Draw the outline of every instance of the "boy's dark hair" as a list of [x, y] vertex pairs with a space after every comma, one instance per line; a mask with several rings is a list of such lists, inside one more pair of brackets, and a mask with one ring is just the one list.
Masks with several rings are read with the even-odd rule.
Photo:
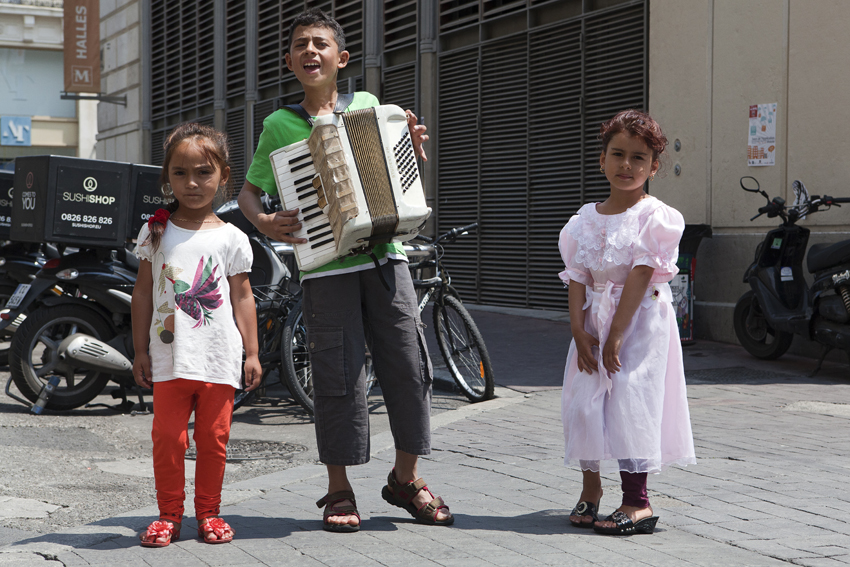
[[658, 123], [646, 113], [636, 109], [628, 109], [618, 113], [612, 118], [601, 125], [599, 138], [602, 145], [602, 152], [606, 152], [610, 140], [617, 134], [623, 132], [629, 135], [641, 138], [653, 152], [653, 161], [658, 160], [665, 149], [668, 142]]
[[344, 51], [346, 46], [345, 34], [340, 24], [333, 18], [320, 9], [315, 7], [309, 9], [295, 17], [292, 22], [289, 29], [289, 47], [290, 51], [297, 27], [302, 26], [306, 27], [311, 26], [318, 26], [328, 28], [333, 32], [334, 38], [340, 52]]

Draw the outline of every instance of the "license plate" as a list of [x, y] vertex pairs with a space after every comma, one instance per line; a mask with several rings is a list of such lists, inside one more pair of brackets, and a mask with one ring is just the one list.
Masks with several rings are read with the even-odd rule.
[[9, 299], [6, 304], [6, 308], [13, 309], [19, 306], [31, 287], [31, 284], [19, 284], [13, 295]]

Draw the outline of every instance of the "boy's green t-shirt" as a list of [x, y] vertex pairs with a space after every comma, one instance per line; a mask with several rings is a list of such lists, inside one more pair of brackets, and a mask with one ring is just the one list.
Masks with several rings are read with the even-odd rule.
[[[276, 150], [307, 138], [311, 132], [311, 128], [304, 119], [288, 109], [279, 109], [264, 119], [263, 128], [253, 160], [246, 177], [249, 182], [271, 195], [277, 195], [277, 188], [269, 155]], [[360, 254], [337, 259], [319, 268], [306, 272], [301, 272], [301, 279], [359, 271], [371, 267], [374, 263], [370, 255]], [[373, 252], [379, 261], [389, 258], [406, 260], [403, 244], [396, 242], [374, 246]], [[346, 110], [350, 111], [379, 106], [378, 98], [367, 92], [356, 92], [353, 100]]]

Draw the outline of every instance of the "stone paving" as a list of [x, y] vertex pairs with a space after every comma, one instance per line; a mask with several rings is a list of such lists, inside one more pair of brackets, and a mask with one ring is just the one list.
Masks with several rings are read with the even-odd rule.
[[[420, 472], [451, 506], [457, 521], [452, 528], [416, 525], [406, 513], [385, 503], [379, 495], [394, 456], [389, 432], [372, 436], [373, 460], [351, 470], [364, 528], [357, 534], [331, 534], [321, 530], [321, 511], [313, 504], [325, 491], [323, 467], [309, 464], [226, 486], [222, 514], [238, 533], [231, 545], [203, 545], [194, 535], [195, 520], [185, 520], [182, 540], [164, 549], [141, 549], [135, 535], [157, 514], [154, 506], [91, 524], [0, 546], [0, 565], [153, 565], [266, 565], [321, 566], [397, 565], [438, 566], [633, 565], [836, 566], [850, 564], [850, 493], [846, 486], [850, 465], [850, 390], [846, 366], [835, 365], [814, 379], [802, 376], [800, 361], [740, 365], [734, 357], [721, 357], [708, 346], [709, 358], [689, 362], [688, 389], [698, 464], [649, 477], [650, 500], [660, 520], [655, 534], [626, 537], [603, 536], [570, 526], [567, 517], [580, 491], [580, 473], [564, 467], [560, 415], [560, 392], [556, 389], [524, 393], [499, 388], [499, 398], [434, 416], [433, 454], [422, 463]], [[606, 476], [601, 511], [609, 514], [619, 503], [619, 477]]]

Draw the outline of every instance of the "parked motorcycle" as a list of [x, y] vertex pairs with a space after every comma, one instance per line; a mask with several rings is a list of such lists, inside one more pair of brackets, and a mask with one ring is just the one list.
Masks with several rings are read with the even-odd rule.
[[[127, 250], [92, 249], [70, 254], [47, 261], [17, 305], [14, 296], [7, 305], [13, 307], [9, 312], [0, 314], [0, 329], [31, 307], [46, 290], [59, 289], [62, 294], [41, 299], [41, 304], [26, 317], [13, 336], [9, 356], [10, 376], [20, 392], [31, 402], [35, 402], [43, 386], [51, 376], [59, 376], [62, 380], [47, 402], [46, 409], [67, 410], [82, 406], [100, 394], [111, 378], [122, 386], [121, 394], [126, 405], [133, 406], [126, 399], [126, 389], [135, 387], [132, 375], [132, 342], [130, 338], [130, 303], [139, 261]], [[139, 404], [144, 404], [139, 392]]]
[[734, 328], [739, 341], [750, 354], [762, 359], [776, 359], [787, 351], [795, 334], [823, 345], [822, 355], [812, 375], [818, 372], [826, 355], [835, 347], [850, 353], [850, 240], [829, 244], [815, 244], [809, 250], [805, 265], [815, 280], [810, 288], [805, 281], [802, 264], [806, 251], [810, 230], [796, 224], [808, 215], [850, 202], [850, 198], [810, 195], [801, 181], [794, 181], [795, 203], [789, 208], [781, 197], [770, 198], [760, 187], [756, 178], [745, 176], [739, 181], [745, 191], [762, 194], [768, 201], [751, 220], [765, 214], [770, 218], [780, 217], [782, 224], [768, 232], [764, 240], [757, 246], [754, 262], [745, 272], [744, 281], [752, 287], [737, 302], [734, 313]]
[[[48, 260], [59, 257], [61, 253], [55, 245], [49, 244], [35, 244], [10, 242], [0, 247], [0, 306], [5, 306], [21, 284], [30, 284], [35, 275]], [[8, 352], [12, 336], [18, 325], [25, 319], [26, 312], [20, 316], [19, 320], [10, 325], [0, 333], [0, 366], [8, 365]]]
[[[51, 376], [59, 375], [62, 380], [47, 402], [46, 409], [67, 410], [87, 404], [102, 391], [110, 379], [122, 387], [114, 395], [122, 398], [121, 409], [128, 409], [135, 405], [127, 400], [127, 391], [133, 389], [138, 395], [140, 411], [147, 411], [141, 391], [135, 384], [132, 373], [133, 350], [130, 305], [138, 268], [138, 259], [127, 249], [116, 250], [94, 249], [48, 261], [37, 274], [19, 304], [11, 302], [14, 308], [0, 315], [0, 331], [28, 309], [41, 293], [58, 286], [63, 291], [60, 296], [47, 299], [23, 321], [13, 338], [9, 360], [11, 379], [29, 402], [35, 402], [42, 388]], [[254, 258], [249, 279], [254, 286], [289, 280], [290, 272], [283, 259], [292, 253], [291, 245], [273, 243], [258, 233], [242, 214], [235, 202], [229, 202], [217, 210], [219, 217], [248, 232]], [[279, 365], [279, 349], [273, 357]]]

